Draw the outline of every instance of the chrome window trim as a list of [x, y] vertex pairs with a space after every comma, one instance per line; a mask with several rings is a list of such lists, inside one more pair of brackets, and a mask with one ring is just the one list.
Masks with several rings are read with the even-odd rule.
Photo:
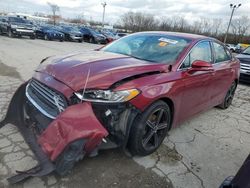
[[233, 56], [231, 54], [231, 59], [226, 61], [223, 61], [215, 63], [214, 54], [215, 53], [213, 48], [215, 47], [211, 45], [214, 45], [212, 44], [213, 42], [217, 43], [221, 45], [220, 43], [215, 41], [211, 39], [204, 39], [199, 41], [189, 50], [189, 51], [178, 67], [177, 71], [180, 71], [189, 69], [191, 67], [185, 68], [180, 69], [182, 68], [180, 68], [184, 62], [191, 52], [193, 48], [197, 46], [199, 43], [204, 42], [209, 42], [210, 44], [211, 51], [212, 55], [212, 58], [214, 63], [211, 64], [214, 65], [215, 65], [224, 63], [232, 60]]
[[[178, 67], [177, 71], [180, 71], [189, 69], [191, 67], [185, 68], [181, 68], [182, 65], [193, 49], [194, 48], [199, 44], [203, 42], [209, 42], [209, 43], [213, 40], [209, 39], [203, 39], [199, 41], [189, 50], [189, 51], [186, 55], [185, 57], [182, 61]], [[211, 50], [212, 60], [213, 58], [213, 53], [212, 48]], [[211, 44], [210, 47], [211, 48]]]
[[28, 93], [28, 88], [30, 84], [29, 83], [26, 87], [26, 91], [25, 92], [26, 96], [31, 103], [44, 115], [52, 119], [56, 119], [57, 118], [53, 116], [48, 113], [37, 104], [31, 97]]

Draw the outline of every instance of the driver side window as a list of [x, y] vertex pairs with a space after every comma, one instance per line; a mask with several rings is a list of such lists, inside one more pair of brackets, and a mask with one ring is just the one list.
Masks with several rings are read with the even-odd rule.
[[181, 69], [185, 69], [191, 67], [192, 63], [197, 60], [200, 60], [208, 62], [212, 62], [212, 56], [210, 43], [207, 41], [203, 42], [201, 42], [196, 45], [196, 46], [192, 48], [191, 52], [189, 54], [183, 62]]

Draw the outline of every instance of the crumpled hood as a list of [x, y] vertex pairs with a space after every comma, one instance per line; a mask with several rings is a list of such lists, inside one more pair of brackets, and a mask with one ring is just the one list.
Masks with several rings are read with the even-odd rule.
[[41, 72], [48, 74], [52, 76], [56, 79], [64, 83], [68, 86], [72, 88], [73, 90], [78, 91], [84, 88], [88, 73], [89, 73], [89, 76], [86, 88], [92, 88], [107, 89], [116, 82], [129, 77], [136, 75], [145, 73], [158, 71], [162, 72], [167, 70], [168, 65], [164, 64], [155, 63], [151, 63], [146, 61], [140, 60], [124, 55], [101, 51], [87, 51], [89, 52], [84, 52], [65, 56], [61, 57], [55, 56], [47, 59], [38, 67], [36, 71]]

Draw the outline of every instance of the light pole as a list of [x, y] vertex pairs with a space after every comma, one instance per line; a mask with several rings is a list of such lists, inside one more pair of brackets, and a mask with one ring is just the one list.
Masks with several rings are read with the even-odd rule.
[[102, 23], [102, 27], [104, 27], [104, 22], [105, 12], [105, 8], [107, 4], [106, 2], [102, 3], [101, 3], [103, 7], [103, 12]]
[[229, 22], [225, 36], [224, 41], [225, 44], [226, 42], [228, 33], [231, 23], [232, 19], [235, 9], [239, 8], [241, 5], [242, 4], [235, 5], [237, 4], [230, 4], [230, 7], [232, 10]]

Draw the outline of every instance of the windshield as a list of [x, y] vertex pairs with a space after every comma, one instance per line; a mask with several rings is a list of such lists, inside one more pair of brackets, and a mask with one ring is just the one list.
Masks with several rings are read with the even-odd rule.
[[27, 21], [19, 17], [9, 17], [9, 21], [11, 22], [22, 23], [27, 23]]
[[53, 26], [43, 26], [42, 29], [44, 30], [57, 31], [59, 29]]
[[166, 35], [138, 34], [134, 34], [136, 35], [131, 35], [120, 39], [101, 49], [104, 51], [110, 52], [127, 55], [136, 58], [148, 61], [154, 62], [161, 63], [161, 62], [168, 63], [175, 61], [178, 57], [181, 52], [188, 46], [191, 41], [187, 39], [179, 37]]
[[72, 27], [63, 27], [65, 31], [72, 32], [78, 32], [80, 31], [76, 28]]
[[250, 55], [250, 47], [246, 48], [242, 53], [242, 54], [246, 54]]

